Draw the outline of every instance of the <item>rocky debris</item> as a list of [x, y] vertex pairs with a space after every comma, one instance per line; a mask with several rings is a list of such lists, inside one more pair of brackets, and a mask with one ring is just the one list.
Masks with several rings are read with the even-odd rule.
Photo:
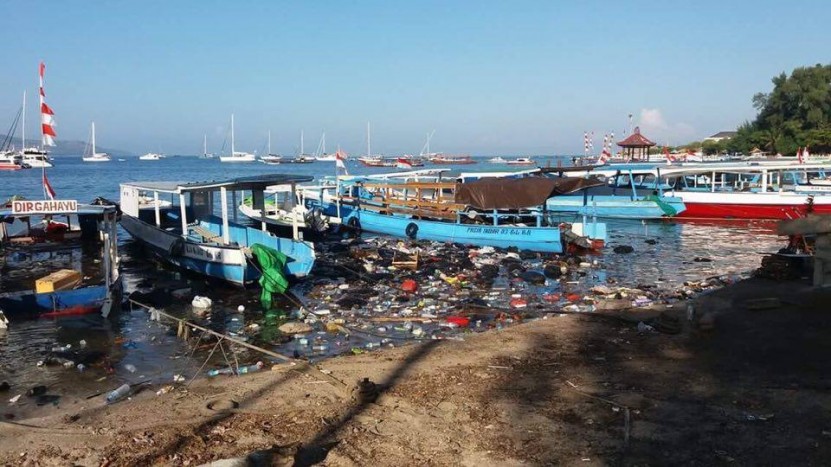
[[634, 252], [634, 248], [632, 246], [624, 245], [620, 245], [613, 248], [614, 253], [622, 254], [626, 254]]

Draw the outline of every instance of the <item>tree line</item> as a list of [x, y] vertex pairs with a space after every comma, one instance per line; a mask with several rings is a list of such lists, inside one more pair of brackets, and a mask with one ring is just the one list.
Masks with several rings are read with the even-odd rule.
[[752, 97], [753, 106], [758, 112], [756, 120], [745, 122], [737, 128], [737, 135], [732, 138], [716, 142], [712, 141], [692, 142], [682, 147], [695, 150], [702, 149], [704, 153], [711, 154], [726, 152], [749, 154], [752, 149], [757, 148], [770, 154], [795, 155], [799, 148], [809, 147], [811, 153], [831, 153], [831, 65], [817, 65], [810, 67], [795, 68], [789, 76], [783, 72], [772, 79], [773, 89], [768, 93], [757, 93]]

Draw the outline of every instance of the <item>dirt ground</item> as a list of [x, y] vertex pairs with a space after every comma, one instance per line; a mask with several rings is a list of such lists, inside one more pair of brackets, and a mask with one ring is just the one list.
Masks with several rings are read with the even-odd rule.
[[[251, 375], [197, 381], [188, 389], [156, 395], [157, 386], [108, 407], [102, 397], [65, 402], [48, 417], [0, 422], [0, 463], [14, 465], [197, 465], [221, 459], [249, 456], [235, 465], [562, 465], [649, 464], [826, 465], [831, 456], [831, 291], [814, 291], [806, 284], [749, 279], [695, 300], [695, 309], [707, 329], [687, 324], [683, 304], [668, 313], [682, 318], [682, 333], [637, 332], [637, 320], [649, 317], [649, 311], [626, 315], [559, 315], [501, 330], [468, 336], [464, 341], [438, 341], [323, 361], [317, 369], [286, 365]], [[777, 297], [780, 305], [756, 310], [748, 300]], [[354, 389], [363, 377], [377, 383], [376, 391]]]

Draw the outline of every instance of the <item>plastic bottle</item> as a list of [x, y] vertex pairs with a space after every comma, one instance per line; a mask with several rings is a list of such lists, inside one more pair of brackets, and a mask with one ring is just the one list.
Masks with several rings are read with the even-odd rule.
[[124, 364], [124, 368], [131, 373], [135, 373], [136, 372], [136, 368], [134, 365], [130, 364], [126, 364], [125, 366]]
[[72, 346], [70, 345], [72, 344], [68, 344], [65, 346], [53, 347], [50, 351], [57, 353], [66, 352], [70, 350]]
[[315, 345], [311, 348], [315, 351], [325, 352], [329, 349], [328, 345]]
[[130, 386], [127, 384], [123, 384], [123, 385], [109, 393], [106, 398], [108, 403], [112, 403], [121, 399], [128, 395], [130, 392]]
[[695, 317], [695, 311], [694, 306], [692, 303], [688, 303], [686, 307], [687, 317], [688, 321], [693, 321]]
[[233, 370], [230, 368], [222, 368], [220, 369], [214, 369], [210, 370], [207, 372], [208, 376], [212, 377], [220, 375], [229, 375], [233, 374]]
[[263, 368], [264, 365], [263, 362], [256, 362], [258, 363], [246, 366], [244, 366], [239, 368], [239, 374], [243, 374], [255, 372]]

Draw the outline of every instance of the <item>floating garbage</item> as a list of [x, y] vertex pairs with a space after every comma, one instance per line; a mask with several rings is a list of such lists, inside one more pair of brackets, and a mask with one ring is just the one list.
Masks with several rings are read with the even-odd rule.
[[194, 308], [203, 309], [210, 308], [212, 305], [212, 300], [207, 297], [197, 295], [192, 300], [191, 304]]

